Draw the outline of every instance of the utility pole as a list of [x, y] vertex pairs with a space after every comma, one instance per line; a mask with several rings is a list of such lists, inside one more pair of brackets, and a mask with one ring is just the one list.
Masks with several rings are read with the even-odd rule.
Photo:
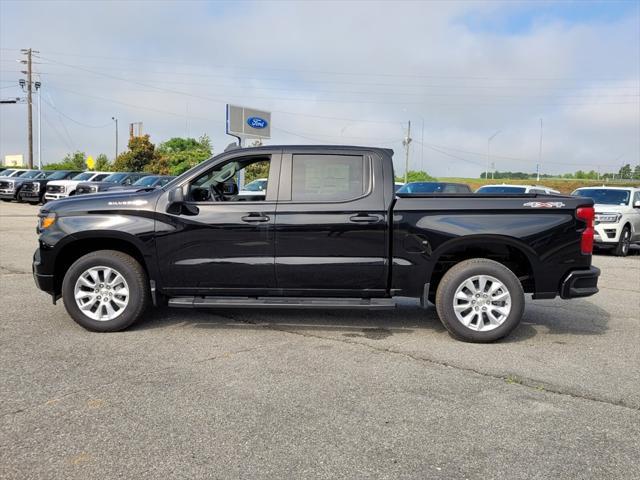
[[540, 180], [540, 169], [542, 152], [543, 132], [543, 121], [541, 117], [540, 120], [540, 129], [539, 150], [539, 160], [537, 166], [537, 182], [541, 181]]
[[116, 117], [112, 117], [112, 119], [115, 123], [115, 153], [114, 162], [116, 158], [117, 160], [118, 154], [118, 120]]
[[487, 166], [485, 172], [485, 179], [488, 180], [488, 175], [490, 167], [490, 144], [494, 137], [498, 135], [501, 131], [502, 130], [498, 130], [492, 135], [488, 138], [487, 143]]
[[408, 125], [407, 136], [403, 140], [403, 144], [406, 148], [405, 169], [405, 183], [408, 183], [409, 160], [409, 147], [412, 140], [411, 135], [411, 121], [408, 121]]
[[40, 52], [30, 49], [21, 49], [21, 52], [26, 55], [26, 60], [21, 60], [22, 63], [27, 65], [27, 70], [21, 72], [26, 74], [27, 76], [26, 86], [27, 90], [28, 118], [28, 145], [29, 149], [28, 162], [28, 168], [33, 169], [33, 148], [32, 107], [32, 92], [33, 88], [32, 77], [32, 55]]

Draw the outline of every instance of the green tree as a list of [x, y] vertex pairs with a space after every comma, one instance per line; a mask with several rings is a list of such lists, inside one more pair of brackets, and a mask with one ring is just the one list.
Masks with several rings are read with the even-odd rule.
[[95, 162], [95, 171], [110, 171], [112, 166], [111, 163], [108, 158], [105, 154], [99, 154], [96, 159]]
[[[407, 181], [409, 182], [432, 181], [437, 180], [433, 177], [432, 177], [427, 173], [423, 171], [413, 171], [409, 170], [407, 173]], [[404, 175], [396, 178], [396, 182], [404, 182]]]
[[623, 178], [628, 179], [632, 178], [632, 170], [630, 164], [627, 164], [620, 168], [619, 173], [620, 177]]
[[49, 170], [83, 170], [87, 169], [86, 162], [87, 155], [83, 152], [77, 151], [73, 153], [68, 153], [61, 162], [47, 164], [43, 167]]
[[144, 136], [132, 137], [129, 142], [128, 146], [129, 150], [119, 155], [114, 162], [113, 167], [115, 171], [130, 171], [137, 172], [142, 171], [151, 163], [156, 159], [155, 145], [150, 142], [149, 134]]
[[639, 180], [640, 180], [640, 164], [639, 164], [635, 166], [633, 173], [633, 178]]
[[210, 140], [205, 134], [200, 139], [175, 137], [167, 141], [160, 144], [157, 150], [158, 158], [147, 167], [146, 171], [164, 174], [178, 175], [202, 162], [212, 156], [212, 148]]
[[261, 178], [267, 178], [269, 171], [269, 161], [262, 161], [260, 162], [256, 162], [246, 167], [245, 172], [245, 183], [248, 183], [256, 179]]

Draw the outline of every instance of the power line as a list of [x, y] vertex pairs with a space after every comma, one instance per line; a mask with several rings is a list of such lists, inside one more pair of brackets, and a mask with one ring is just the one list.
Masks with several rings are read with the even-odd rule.
[[111, 122], [107, 123], [103, 125], [91, 125], [78, 121], [61, 111], [57, 108], [51, 103], [46, 100], [42, 100], [48, 105], [59, 114], [61, 115], [72, 122], [81, 126], [97, 129], [107, 127], [111, 125]]

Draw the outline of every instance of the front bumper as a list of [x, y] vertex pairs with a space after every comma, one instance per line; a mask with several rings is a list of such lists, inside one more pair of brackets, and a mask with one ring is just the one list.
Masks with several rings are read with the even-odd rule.
[[31, 200], [40, 200], [40, 197], [39, 192], [27, 191], [29, 192], [22, 192], [18, 195], [20, 199]]
[[623, 227], [620, 223], [600, 223], [594, 226], [595, 233], [594, 236], [594, 242], [597, 244], [617, 244], [619, 240]]
[[597, 267], [592, 266], [587, 270], [576, 270], [569, 273], [561, 283], [560, 292], [561, 298], [566, 299], [576, 298], [590, 296], [595, 294], [599, 291], [597, 284], [600, 271]]
[[3, 189], [4, 190], [0, 190], [0, 199], [8, 199], [15, 200], [16, 198], [16, 192], [15, 190], [11, 190]]
[[45, 193], [44, 198], [49, 201], [52, 200], [57, 200], [63, 198], [65, 198], [69, 195], [65, 193]]
[[50, 274], [46, 274], [42, 272], [42, 265], [40, 253], [40, 249], [37, 249], [35, 252], [33, 257], [32, 268], [33, 277], [37, 287], [41, 290], [52, 295], [56, 294], [55, 293], [55, 286], [54, 275]]

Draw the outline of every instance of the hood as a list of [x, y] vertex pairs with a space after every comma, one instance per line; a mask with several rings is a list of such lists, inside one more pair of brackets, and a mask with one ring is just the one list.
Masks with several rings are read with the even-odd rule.
[[105, 192], [67, 197], [49, 202], [43, 207], [43, 210], [64, 214], [66, 212], [86, 212], [90, 211], [93, 213], [102, 211], [127, 210], [147, 210], [154, 209], [157, 199], [163, 192], [162, 190], [142, 191], [123, 191]]
[[624, 213], [631, 207], [627, 206], [618, 205], [602, 204], [595, 204], [594, 209], [596, 213]]
[[48, 182], [48, 185], [59, 186], [74, 186], [83, 181], [77, 180], [67, 179], [65, 180], [52, 180]]
[[78, 183], [82, 185], [83, 186], [111, 186], [118, 185], [120, 184], [114, 182], [94, 181], [82, 181]]

